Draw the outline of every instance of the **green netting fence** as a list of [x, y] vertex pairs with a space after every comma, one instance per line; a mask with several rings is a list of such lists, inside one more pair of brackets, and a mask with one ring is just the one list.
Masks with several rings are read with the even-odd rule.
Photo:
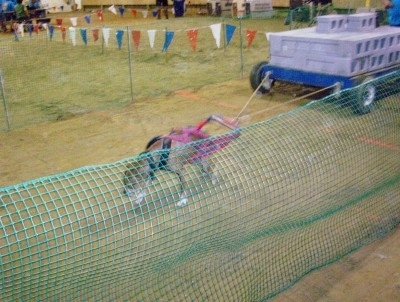
[[[210, 156], [216, 182], [205, 176], [196, 165], [184, 165], [188, 203], [178, 207], [180, 183], [176, 175], [162, 170], [156, 172], [156, 177], [148, 186], [148, 193], [140, 205], [124, 193], [124, 175], [127, 166], [146, 156], [128, 158], [109, 164], [85, 167], [65, 173], [33, 180], [0, 189], [0, 301], [263, 301], [280, 293], [311, 271], [335, 261], [352, 251], [386, 234], [400, 223], [400, 104], [398, 90], [399, 73], [395, 73], [373, 81], [379, 98], [373, 111], [364, 115], [353, 115], [352, 103], [361, 86], [330, 96], [278, 117], [238, 129], [240, 135], [227, 146]], [[168, 160], [187, 160], [188, 152], [196, 149], [193, 144], [171, 150]], [[221, 141], [222, 135], [209, 138], [214, 142]], [[155, 158], [156, 151], [147, 155]]]

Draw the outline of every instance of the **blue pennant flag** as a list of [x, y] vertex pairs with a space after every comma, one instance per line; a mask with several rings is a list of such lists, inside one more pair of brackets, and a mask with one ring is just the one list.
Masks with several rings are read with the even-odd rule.
[[27, 24], [28, 31], [31, 38], [33, 31], [33, 24], [29, 23], [30, 24]]
[[167, 51], [167, 50], [169, 47], [172, 41], [174, 36], [174, 32], [170, 31], [166, 31], [165, 38], [165, 40], [164, 45], [162, 50], [163, 52]]
[[121, 49], [122, 45], [122, 41], [124, 33], [124, 31], [122, 30], [117, 30], [116, 35], [117, 40], [118, 44], [118, 49]]
[[86, 46], [87, 44], [87, 29], [85, 28], [81, 28], [80, 31], [80, 33], [82, 40]]
[[236, 28], [236, 26], [228, 24], [226, 24], [226, 43], [228, 46], [232, 38]]
[[50, 40], [52, 40], [54, 33], [54, 29], [55, 29], [54, 25], [49, 25], [49, 34]]

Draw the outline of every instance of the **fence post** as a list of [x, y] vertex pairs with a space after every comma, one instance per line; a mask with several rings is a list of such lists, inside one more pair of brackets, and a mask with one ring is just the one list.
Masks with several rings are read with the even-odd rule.
[[10, 124], [8, 112], [7, 103], [5, 93], [4, 83], [3, 80], [2, 72], [0, 69], [0, 75], [1, 89], [3, 97], [3, 102], [5, 114], [7, 124], [7, 128], [9, 132], [10, 130]]

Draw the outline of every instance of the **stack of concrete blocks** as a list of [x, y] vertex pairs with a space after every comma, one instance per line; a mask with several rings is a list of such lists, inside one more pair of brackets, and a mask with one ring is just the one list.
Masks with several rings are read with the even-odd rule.
[[270, 65], [305, 71], [349, 77], [356, 76], [368, 72], [400, 64], [400, 28], [387, 26], [376, 27], [376, 18], [375, 13], [362, 13], [350, 15], [330, 15], [317, 17], [317, 27], [267, 34], [270, 44]]

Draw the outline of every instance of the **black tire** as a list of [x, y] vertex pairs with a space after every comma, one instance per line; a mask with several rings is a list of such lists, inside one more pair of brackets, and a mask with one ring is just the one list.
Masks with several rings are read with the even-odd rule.
[[259, 89], [257, 90], [261, 93], [264, 94], [268, 93], [270, 89], [266, 89], [265, 87], [261, 86], [260, 85], [264, 78], [263, 72], [262, 71], [263, 67], [269, 63], [268, 61], [262, 61], [255, 65], [254, 66], [251, 71], [250, 76], [250, 83], [253, 90]]
[[372, 83], [365, 83], [360, 86], [357, 94], [355, 99], [354, 110], [355, 113], [360, 115], [369, 113], [375, 107], [375, 103], [377, 91], [376, 86]]

